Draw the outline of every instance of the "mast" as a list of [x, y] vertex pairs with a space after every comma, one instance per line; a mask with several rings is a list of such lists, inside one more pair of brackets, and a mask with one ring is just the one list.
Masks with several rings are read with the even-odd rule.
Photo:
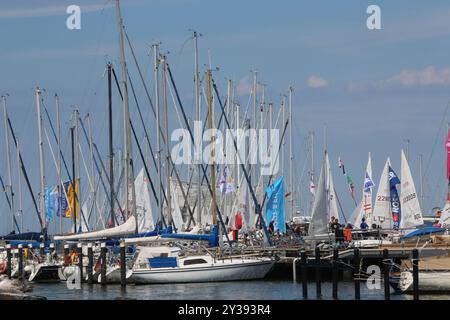
[[[130, 134], [130, 123], [129, 104], [128, 97], [127, 76], [124, 46], [123, 27], [123, 22], [120, 10], [119, 0], [116, 0], [116, 9], [118, 24], [119, 43], [121, 70], [121, 77], [123, 97], [124, 143], [125, 172], [126, 182], [124, 185], [126, 204], [126, 215], [127, 219], [130, 215], [134, 215], [136, 224], [135, 233], [138, 233], [138, 226], [136, 214], [134, 176], [134, 169], [132, 157], [132, 148]], [[131, 209], [130, 206], [130, 200], [129, 196], [130, 192], [131, 187]]]
[[[20, 169], [20, 166], [18, 166], [18, 181], [19, 201], [19, 207], [18, 211], [20, 218], [20, 229], [23, 233], [23, 212], [22, 193], [22, 184], [21, 186], [22, 173]], [[20, 154], [19, 139], [17, 139], [16, 155], [16, 159], [17, 163], [20, 163]]]
[[62, 206], [62, 199], [61, 195], [63, 194], [63, 189], [64, 187], [62, 183], [61, 170], [61, 161], [60, 130], [61, 130], [60, 123], [60, 113], [59, 98], [57, 94], [55, 94], [56, 118], [57, 116], [57, 132], [58, 158], [57, 167], [58, 187], [58, 204], [59, 216], [60, 232], [62, 235], [63, 231], [63, 225], [61, 208]]
[[422, 209], [424, 206], [424, 200], [423, 183], [423, 155], [421, 154], [419, 154], [419, 167], [420, 185], [420, 202], [422, 206]]
[[[240, 141], [240, 135], [238, 130], [240, 129], [240, 118], [239, 120], [240, 114], [240, 106], [238, 102], [236, 105], [236, 130], [237, 140], [238, 146], [241, 142]], [[237, 175], [237, 181], [236, 185], [239, 186], [240, 184], [240, 165], [239, 160], [240, 162], [239, 156], [236, 152]]]
[[39, 154], [40, 176], [40, 211], [42, 222], [42, 233], [45, 239], [47, 235], [47, 225], [45, 213], [45, 188], [44, 155], [42, 133], [43, 128], [43, 123], [41, 105], [41, 90], [37, 87], [35, 91], [37, 111], [38, 121], [38, 138]]
[[[167, 77], [166, 79], [167, 71], [167, 58], [164, 54], [161, 58], [163, 65], [163, 80], [162, 89], [163, 93], [164, 105], [165, 138], [166, 144], [165, 151], [166, 149], [166, 179], [167, 201], [167, 212], [168, 220], [169, 224], [173, 223], [172, 213], [171, 192], [170, 169], [170, 165], [169, 134], [168, 110], [167, 89]], [[177, 207], [173, 210], [178, 209]]]
[[9, 192], [10, 200], [11, 204], [10, 208], [11, 220], [11, 230], [13, 231], [15, 230], [14, 219], [15, 210], [14, 205], [14, 195], [12, 187], [12, 178], [11, 167], [10, 152], [8, 135], [7, 122], [8, 117], [6, 103], [6, 97], [4, 94], [2, 97], [4, 116], [4, 123], [5, 143], [6, 153], [8, 172], [8, 182], [7, 189]]
[[113, 227], [115, 226], [114, 211], [114, 169], [114, 160], [113, 137], [113, 131], [112, 108], [112, 64], [108, 62], [107, 66], [108, 78], [108, 105], [109, 137], [109, 168], [110, 184], [109, 188], [110, 194], [110, 219]]
[[[311, 162], [311, 168], [310, 179], [313, 184], [314, 182], [314, 132], [311, 132], [310, 135], [310, 144]], [[314, 201], [315, 196], [312, 192], [311, 195], [311, 204], [310, 202], [311, 209], [311, 211], [314, 203]]]
[[[257, 75], [258, 71], [254, 71], [253, 74], [253, 126], [256, 131], [257, 128]], [[251, 175], [251, 183], [254, 185], [257, 180], [256, 177], [256, 166], [257, 168], [256, 161], [258, 159], [251, 159], [252, 170]], [[254, 157], [258, 157], [255, 151], [254, 153]]]
[[292, 109], [292, 98], [293, 88], [291, 85], [289, 88], [289, 161], [290, 159], [289, 166], [289, 187], [291, 194], [291, 212], [290, 219], [291, 221], [294, 215], [294, 201], [293, 182], [293, 162], [294, 156], [293, 158], [292, 137], [292, 128], [293, 124]]
[[[280, 153], [281, 165], [281, 175], [284, 179], [285, 171], [285, 140], [283, 140], [282, 145], [282, 149]], [[285, 113], [285, 109], [286, 97], [283, 93], [281, 106], [282, 112], [282, 117], [281, 128], [283, 128], [285, 124], [286, 120]]]
[[[201, 112], [199, 90], [199, 77], [198, 54], [198, 34], [194, 31], [193, 37], [194, 43], [194, 54], [195, 52], [194, 61], [194, 69], [195, 67], [194, 76], [195, 102], [196, 114], [196, 119], [200, 124], [201, 118]], [[198, 225], [201, 225], [201, 197], [201, 184], [202, 180], [201, 173], [201, 154], [200, 150], [196, 150], [196, 154], [198, 163], [197, 169], [198, 173], [198, 183], [197, 206], [197, 221]]]
[[[162, 181], [161, 158], [161, 152], [160, 129], [160, 113], [159, 90], [159, 64], [160, 62], [158, 58], [159, 54], [159, 44], [153, 44], [154, 56], [154, 70], [155, 92], [155, 96], [156, 118], [156, 124], [157, 146], [157, 152], [156, 150], [157, 158], [158, 180], [158, 198], [159, 210], [162, 221], [163, 215], [163, 199], [161, 187]], [[171, 222], [169, 219], [169, 226]]]
[[72, 182], [71, 180], [72, 187], [72, 191], [74, 195], [73, 198], [73, 203], [71, 203], [72, 212], [73, 222], [74, 233], [77, 233], [76, 204], [77, 202], [75, 198], [76, 184], [75, 159], [75, 141], [74, 133], [75, 127], [73, 124], [70, 129], [71, 139], [71, 143], [72, 163]]
[[[211, 132], [210, 141], [212, 146], [211, 151], [210, 157], [211, 179], [212, 198], [211, 209], [212, 214], [213, 218], [213, 225], [216, 225], [218, 221], [217, 212], [217, 205], [215, 179], [215, 156], [214, 137], [212, 131]], [[206, 72], [207, 86], [207, 90], [208, 112], [208, 126], [211, 131], [213, 128], [213, 122], [212, 118], [213, 108], [213, 103], [211, 91], [211, 71], [210, 69]], [[226, 232], [226, 230], [223, 231]]]
[[[92, 201], [91, 208], [88, 212], [91, 213], [93, 209], [95, 206], [97, 199], [97, 193], [95, 185], [95, 180], [94, 161], [93, 144], [92, 133], [92, 129], [91, 118], [90, 114], [88, 114], [88, 118], [89, 142], [90, 164], [90, 174], [92, 181], [91, 185], [92, 187]], [[87, 224], [89, 224], [89, 222], [91, 214], [89, 214], [88, 213], [87, 219]], [[96, 217], [94, 215], [94, 221], [97, 221]], [[95, 209], [94, 212], [96, 211]]]

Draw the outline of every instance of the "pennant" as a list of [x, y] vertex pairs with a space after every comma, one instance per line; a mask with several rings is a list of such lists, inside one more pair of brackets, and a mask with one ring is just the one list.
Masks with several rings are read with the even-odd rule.
[[311, 173], [310, 178], [310, 193], [313, 195], [315, 195], [315, 190], [314, 177]]
[[347, 174], [346, 170], [345, 172], [344, 164], [340, 157], [339, 158], [339, 168], [341, 168], [344, 176], [346, 177], [348, 187], [351, 194], [352, 199], [354, 200], [355, 206], [357, 206], [357, 203], [355, 195], [355, 189], [351, 176]]
[[281, 177], [267, 188], [266, 191], [268, 198], [266, 206], [266, 218], [268, 222], [274, 221], [274, 230], [284, 233], [286, 232], [285, 220], [284, 201], [284, 194], [283, 177]]
[[366, 173], [364, 183], [364, 192], [370, 192], [371, 188], [373, 188], [375, 185], [373, 181], [367, 172]]

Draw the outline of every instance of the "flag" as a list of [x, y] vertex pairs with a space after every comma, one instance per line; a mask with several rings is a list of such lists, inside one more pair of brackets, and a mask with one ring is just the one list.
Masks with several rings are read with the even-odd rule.
[[50, 186], [52, 187], [47, 187], [45, 190], [45, 194], [46, 214], [46, 220], [48, 221], [52, 221], [55, 212], [58, 212], [59, 208], [59, 200], [58, 187], [56, 186]]
[[286, 232], [285, 220], [284, 203], [284, 196], [283, 177], [281, 177], [267, 188], [266, 191], [268, 198], [266, 206], [266, 218], [269, 223], [273, 220], [274, 222], [274, 230], [284, 233]]
[[339, 157], [338, 161], [338, 165], [340, 169], [342, 169], [344, 175], [346, 175], [344, 164], [340, 157]]
[[315, 190], [314, 177], [311, 173], [310, 178], [310, 191], [312, 195], [315, 195]]
[[389, 167], [389, 177], [390, 191], [391, 205], [393, 224], [393, 229], [398, 231], [400, 222], [401, 214], [401, 209], [400, 200], [397, 189], [396, 185], [401, 184], [400, 180], [396, 174], [390, 166]]
[[65, 217], [70, 218], [72, 217], [72, 213], [75, 208], [76, 210], [75, 214], [78, 219], [79, 206], [78, 199], [78, 182], [76, 179], [75, 184], [75, 189], [74, 191], [73, 185], [74, 184], [69, 181], [63, 184], [66, 189], [67, 197], [68, 204], [65, 213]]
[[375, 185], [373, 181], [367, 172], [366, 173], [364, 183], [364, 192], [370, 192], [371, 188], [373, 188]]

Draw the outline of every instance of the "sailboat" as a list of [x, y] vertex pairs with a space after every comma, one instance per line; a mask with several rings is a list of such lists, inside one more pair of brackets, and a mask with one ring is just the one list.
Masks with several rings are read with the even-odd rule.
[[390, 159], [388, 158], [385, 163], [379, 182], [374, 206], [372, 223], [378, 227], [382, 229], [392, 229], [392, 224], [393, 224], [391, 212], [390, 192], [389, 179], [389, 175]]
[[329, 232], [328, 224], [332, 216], [338, 217], [338, 212], [337, 203], [334, 185], [331, 173], [331, 169], [328, 154], [325, 150], [325, 154], [320, 173], [319, 180], [316, 187], [314, 202], [312, 209], [311, 220], [308, 231], [308, 236], [303, 237], [305, 241], [332, 241], [334, 238], [334, 234]]

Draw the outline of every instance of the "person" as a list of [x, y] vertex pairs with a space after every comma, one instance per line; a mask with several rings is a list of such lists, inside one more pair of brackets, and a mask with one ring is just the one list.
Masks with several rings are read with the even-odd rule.
[[332, 230], [334, 231], [336, 243], [338, 245], [343, 241], [345, 240], [344, 233], [342, 227], [339, 223], [339, 219], [335, 219], [333, 224], [332, 226]]
[[273, 234], [274, 230], [274, 219], [272, 219], [269, 224], [268, 230], [270, 234]]
[[333, 226], [333, 225], [335, 222], [335, 218], [336, 217], [332, 216], [329, 222], [329, 229], [330, 231], [334, 231]]
[[349, 222], [344, 230], [344, 237], [346, 242], [351, 242], [352, 240], [352, 235], [351, 230], [352, 232], [353, 227]]
[[441, 228], [441, 223], [440, 225], [439, 220], [435, 220], [433, 226], [433, 227], [440, 228]]
[[365, 218], [363, 217], [361, 221], [360, 228], [362, 230], [367, 230], [369, 227], [367, 223], [365, 222]]
[[332, 223], [330, 224], [330, 228], [332, 232], [336, 233], [336, 230], [339, 229], [340, 226], [339, 221], [337, 218], [332, 217]]

